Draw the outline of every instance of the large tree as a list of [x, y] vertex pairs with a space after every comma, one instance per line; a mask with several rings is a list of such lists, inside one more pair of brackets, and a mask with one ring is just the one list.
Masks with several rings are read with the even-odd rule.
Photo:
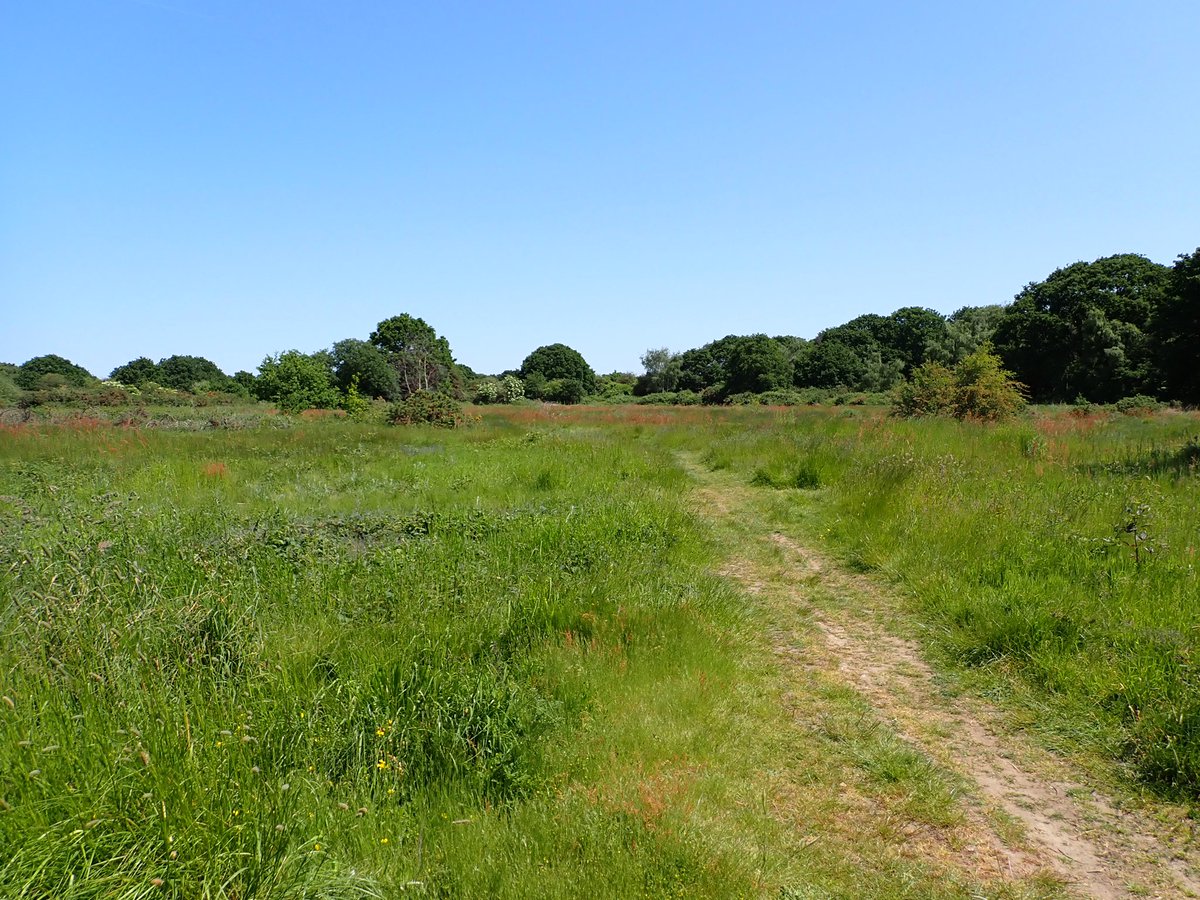
[[402, 393], [400, 389], [397, 370], [389, 362], [388, 355], [375, 344], [355, 339], [345, 339], [334, 344], [331, 353], [333, 361], [334, 379], [338, 388], [344, 392], [357, 380], [357, 390], [362, 396], [382, 398], [389, 400], [401, 399]]
[[159, 382], [160, 374], [158, 365], [151, 359], [143, 356], [132, 360], [114, 369], [110, 374], [110, 378], [124, 385], [139, 386], [148, 382]]
[[532, 376], [539, 376], [547, 381], [562, 380], [574, 380], [579, 382], [586, 394], [595, 393], [595, 372], [579, 352], [562, 343], [540, 346], [527, 356], [521, 365], [520, 374], [523, 379], [528, 379]]
[[457, 388], [456, 368], [448, 341], [439, 335], [423, 319], [404, 314], [381, 321], [370, 336], [369, 341], [387, 354], [388, 361], [395, 371], [399, 390], [402, 396], [406, 397], [419, 391], [438, 391], [454, 393]]
[[1150, 360], [1145, 332], [1155, 311], [1164, 298], [1169, 269], [1137, 254], [1121, 254], [1087, 263], [1081, 262], [1056, 270], [1045, 281], [1030, 283], [1019, 293], [998, 324], [994, 336], [994, 345], [1004, 362], [1029, 389], [1032, 399], [1043, 402], [1067, 401], [1081, 395], [1095, 401], [1111, 401], [1149, 388]]
[[22, 389], [33, 390], [47, 383], [47, 376], [61, 384], [81, 387], [96, 381], [89, 371], [65, 358], [54, 354], [49, 354], [30, 359], [21, 365], [13, 379]]
[[637, 379], [633, 393], [639, 396], [654, 393], [674, 391], [678, 385], [681, 373], [679, 355], [673, 354], [667, 347], [648, 349], [640, 358], [645, 373]]
[[1167, 397], [1194, 405], [1200, 404], [1200, 247], [1190, 255], [1181, 255], [1171, 268], [1167, 292], [1150, 323], [1151, 341], [1157, 366], [1156, 377]]
[[158, 382], [163, 386], [182, 391], [191, 391], [198, 385], [206, 385], [211, 390], [222, 390], [228, 387], [228, 376], [213, 362], [203, 357], [184, 355], [174, 355], [159, 361], [157, 366]]
[[763, 333], [748, 336], [738, 341], [731, 350], [727, 365], [726, 391], [730, 394], [749, 392], [757, 393], [789, 387], [792, 380], [792, 366], [781, 343]]

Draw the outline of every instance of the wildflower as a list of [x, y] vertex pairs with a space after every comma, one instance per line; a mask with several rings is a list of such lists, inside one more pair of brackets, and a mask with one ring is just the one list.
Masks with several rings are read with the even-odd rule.
[[376, 728], [376, 736], [381, 737], [385, 736], [385, 732], [383, 728]]
[[385, 759], [380, 759], [376, 764], [376, 768], [381, 771], [386, 770], [390, 767], [389, 766]]
[[315, 843], [314, 846], [314, 851], [318, 851], [318, 852], [322, 850], [322, 845], [319, 843]]
[[388, 844], [389, 842], [389, 838], [385, 837], [381, 839], [380, 843], [384, 845]]

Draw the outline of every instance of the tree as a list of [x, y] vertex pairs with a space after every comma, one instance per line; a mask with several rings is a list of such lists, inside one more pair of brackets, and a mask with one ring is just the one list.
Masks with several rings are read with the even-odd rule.
[[228, 376], [214, 363], [203, 357], [184, 355], [174, 355], [159, 361], [157, 368], [159, 385], [182, 391], [192, 391], [197, 384], [204, 382], [211, 390], [224, 390], [228, 384]]
[[950, 365], [955, 364], [991, 340], [999, 322], [1005, 314], [1005, 306], [998, 304], [976, 307], [962, 307], [948, 317], [944, 334], [927, 348], [926, 358]]
[[526, 380], [528, 389], [528, 380], [533, 375], [539, 375], [547, 381], [560, 380], [574, 380], [579, 382], [585, 394], [594, 393], [596, 377], [593, 370], [581, 354], [563, 343], [556, 343], [539, 347], [526, 357], [522, 364], [520, 371], [521, 377]]
[[54, 376], [63, 383], [76, 387], [85, 386], [97, 380], [87, 370], [56, 354], [49, 354], [30, 359], [21, 365], [13, 380], [24, 390], [34, 390], [41, 386], [43, 378]]
[[337, 408], [341, 398], [333, 383], [333, 375], [327, 354], [306, 355], [296, 350], [290, 350], [275, 356], [267, 356], [259, 367], [259, 374], [255, 382], [255, 390], [258, 397], [276, 404], [281, 410], [292, 413], [312, 408]]
[[1171, 398], [1193, 405], [1200, 404], [1200, 247], [1190, 255], [1180, 255], [1170, 272], [1167, 292], [1156, 312], [1149, 327], [1154, 355], [1157, 364], [1156, 379], [1161, 385], [1164, 393]]
[[1137, 254], [1122, 254], [1090, 262], [1079, 262], [1055, 271], [1044, 281], [1029, 284], [1019, 293], [996, 327], [994, 337], [995, 349], [1038, 402], [1070, 401], [1080, 394], [1093, 401], [1112, 401], [1144, 390], [1151, 371], [1145, 331], [1166, 293], [1169, 270]]
[[404, 314], [381, 321], [369, 337], [371, 343], [386, 353], [389, 363], [396, 372], [397, 385], [401, 395], [406, 397], [419, 391], [436, 391], [451, 392], [457, 389], [456, 368], [448, 342], [421, 318]]
[[760, 393], [790, 386], [792, 379], [792, 368], [781, 344], [764, 334], [757, 334], [743, 338], [735, 344], [728, 356], [726, 390], [729, 394], [748, 392]]
[[888, 332], [889, 343], [881, 347], [881, 355], [902, 360], [904, 375], [908, 375], [929, 357], [930, 349], [944, 342], [947, 331], [947, 321], [941, 314], [929, 309], [917, 307], [906, 307], [893, 312], [890, 317], [891, 326]]
[[794, 368], [794, 380], [797, 387], [843, 388], [876, 392], [888, 390], [901, 378], [905, 367], [905, 359], [896, 348], [897, 338], [903, 323], [884, 316], [869, 314], [854, 319], [844, 325], [824, 330], [805, 349], [797, 359]]
[[357, 391], [367, 397], [395, 400], [401, 396], [397, 370], [389, 362], [387, 354], [374, 344], [356, 339], [345, 339], [334, 344], [331, 352], [335, 385], [345, 393], [357, 377]]
[[681, 374], [679, 356], [670, 352], [666, 347], [654, 349], [649, 349], [641, 356], [641, 363], [645, 371], [643, 375], [638, 379], [633, 392], [638, 396], [675, 390], [678, 385]]
[[125, 385], [138, 387], [148, 382], [160, 383], [160, 375], [158, 366], [149, 358], [144, 356], [132, 360], [114, 369], [110, 374], [110, 379]]

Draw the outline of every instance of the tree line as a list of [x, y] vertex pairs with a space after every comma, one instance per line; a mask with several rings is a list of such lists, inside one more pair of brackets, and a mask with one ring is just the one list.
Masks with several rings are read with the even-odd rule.
[[730, 335], [677, 354], [663, 347], [645, 351], [641, 374], [615, 372], [599, 377], [579, 352], [559, 342], [534, 349], [518, 367], [489, 377], [455, 360], [448, 341], [422, 319], [405, 314], [383, 320], [366, 339], [347, 338], [313, 354], [291, 350], [266, 357], [256, 371], [228, 375], [204, 357], [176, 355], [155, 362], [143, 356], [115, 368], [104, 383], [65, 358], [50, 353], [19, 365], [0, 364], [0, 401], [34, 404], [83, 394], [94, 398], [108, 394], [114, 403], [140, 396], [143, 402], [163, 401], [177, 394], [255, 397], [289, 410], [336, 407], [375, 398], [398, 402], [421, 393], [482, 402], [511, 402], [522, 397], [567, 403], [585, 400], [662, 399], [668, 402], [727, 403], [765, 395], [786, 403], [801, 391], [885, 392], [942, 377], [936, 367], [951, 371], [986, 348], [1036, 402], [1110, 402], [1136, 395], [1200, 405], [1200, 252], [1199, 248], [1166, 267], [1134, 253], [1071, 264], [1025, 286], [1009, 305], [966, 306], [948, 316], [922, 307], [905, 307], [887, 315], [865, 314], [808, 339], [794, 336]]

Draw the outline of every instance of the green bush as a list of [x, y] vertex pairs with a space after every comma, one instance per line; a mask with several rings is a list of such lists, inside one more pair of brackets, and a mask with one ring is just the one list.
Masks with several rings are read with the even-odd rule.
[[[22, 364], [14, 378], [18, 386], [26, 390], [33, 390], [43, 387], [55, 387], [56, 375], [63, 380], [56, 383], [80, 387], [96, 381], [94, 377], [85, 369], [58, 355], [50, 354], [33, 358]], [[43, 383], [45, 377], [50, 377], [51, 382]]]
[[461, 404], [444, 394], [427, 391], [414, 393], [404, 400], [393, 404], [388, 408], [387, 421], [393, 425], [410, 425], [425, 424], [437, 427], [453, 428], [465, 424], [466, 420]]
[[909, 417], [949, 414], [959, 419], [998, 421], [1011, 417], [1025, 405], [1024, 388], [1001, 364], [1001, 359], [992, 352], [990, 345], [985, 344], [950, 370], [938, 363], [928, 361], [914, 370], [912, 379], [899, 385], [892, 394], [892, 411], [896, 416]]
[[542, 390], [542, 399], [547, 401], [568, 404], [576, 404], [582, 401], [585, 393], [585, 388], [582, 382], [574, 378], [557, 378], [547, 381]]
[[1156, 411], [1162, 409], [1164, 404], [1155, 398], [1147, 395], [1136, 395], [1125, 397], [1116, 402], [1115, 407], [1119, 412], [1131, 415], [1137, 415]]

